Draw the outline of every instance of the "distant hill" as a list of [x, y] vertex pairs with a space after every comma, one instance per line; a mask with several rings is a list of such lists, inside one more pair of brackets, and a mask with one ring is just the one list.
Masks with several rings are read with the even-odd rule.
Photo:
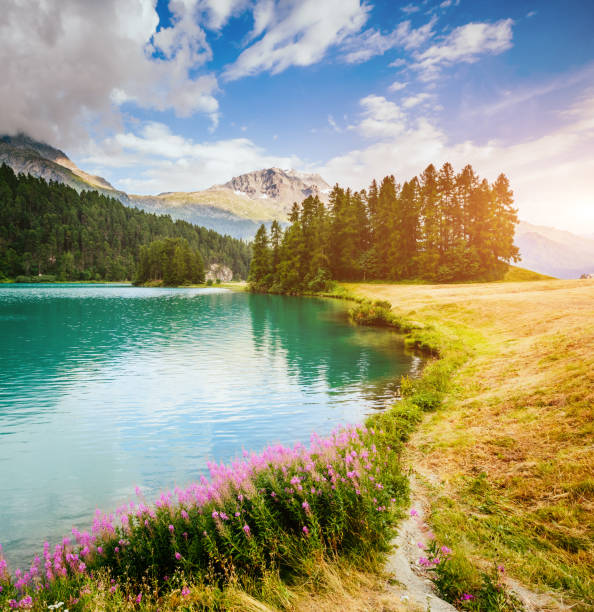
[[327, 201], [330, 187], [319, 175], [299, 173], [295, 171], [270, 168], [247, 173], [233, 178], [225, 184], [217, 185], [205, 190], [192, 192], [168, 192], [153, 196], [129, 195], [130, 204], [148, 211], [169, 214], [173, 217], [182, 219], [239, 237], [253, 237], [259, 225], [263, 222], [270, 224], [273, 220], [286, 221], [293, 202], [300, 202], [310, 195], [318, 195], [323, 201]]
[[[261, 169], [235, 177], [223, 184], [192, 192], [171, 192], [154, 195], [132, 195], [116, 189], [103, 178], [89, 174], [78, 168], [63, 151], [20, 134], [0, 137], [0, 163], [5, 162], [15, 171], [67, 184], [77, 190], [96, 190], [119, 200], [125, 205], [158, 214], [169, 214], [174, 219], [184, 220], [238, 238], [252, 239], [261, 223], [269, 224], [275, 219], [285, 223], [293, 202], [300, 202], [309, 195], [316, 195], [327, 203], [330, 186], [321, 176], [276, 168]], [[517, 227], [515, 241], [521, 252], [521, 266], [542, 274], [562, 278], [576, 278], [585, 273], [594, 273], [594, 237], [582, 236], [548, 227], [535, 225], [522, 221]]]
[[579, 278], [582, 274], [594, 272], [594, 239], [589, 238], [553, 228], [534, 225], [521, 221], [516, 230], [515, 244], [519, 247], [521, 256], [521, 266], [540, 273], [564, 279]]
[[15, 173], [23, 173], [32, 175], [47, 181], [51, 180], [65, 184], [74, 188], [78, 191], [93, 189], [119, 199], [126, 196], [125, 192], [118, 191], [107, 181], [101, 177], [91, 175], [78, 168], [62, 151], [43, 143], [34, 140], [23, 134], [12, 136], [4, 135], [0, 137], [0, 164], [5, 163], [11, 167]]
[[510, 265], [503, 279], [504, 282], [525, 282], [532, 281], [555, 280], [555, 277], [538, 273], [531, 270], [512, 265]]
[[318, 175], [274, 168], [259, 170], [235, 177], [226, 183], [205, 190], [192, 192], [173, 192], [154, 195], [132, 195], [116, 189], [103, 178], [86, 173], [75, 165], [64, 152], [49, 145], [34, 140], [22, 133], [15, 136], [0, 136], [0, 163], [6, 163], [17, 173], [22, 173], [66, 184], [79, 191], [94, 190], [117, 199], [125, 205], [158, 214], [169, 214], [173, 218], [187, 221], [234, 237], [251, 239], [262, 222], [270, 224], [273, 220], [286, 221], [288, 213], [294, 201], [300, 202], [309, 195], [317, 195], [326, 202], [330, 189], [329, 185]]

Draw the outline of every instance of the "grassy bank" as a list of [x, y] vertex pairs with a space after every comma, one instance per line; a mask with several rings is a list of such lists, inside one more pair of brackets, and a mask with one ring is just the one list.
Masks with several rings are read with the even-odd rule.
[[434, 286], [388, 285], [345, 285], [343, 290], [368, 299], [388, 301], [393, 307], [391, 317], [418, 326], [417, 338], [438, 348], [442, 358], [427, 368], [444, 374], [444, 389], [439, 398], [429, 395], [428, 401], [442, 400], [442, 408], [425, 419], [407, 446], [406, 463], [417, 471], [431, 504], [431, 523], [438, 539], [457, 551], [460, 573], [471, 575], [493, 562], [505, 564], [507, 574], [538, 590], [557, 592], [559, 600], [574, 606], [575, 611], [594, 607], [594, 411], [594, 282], [581, 280]]

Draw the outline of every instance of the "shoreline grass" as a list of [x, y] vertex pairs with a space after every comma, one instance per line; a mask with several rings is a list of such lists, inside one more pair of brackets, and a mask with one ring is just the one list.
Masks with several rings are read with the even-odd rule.
[[435, 330], [443, 363], [455, 358], [456, 366], [448, 372], [449, 388], [442, 396], [443, 408], [426, 417], [406, 448], [406, 461], [425, 482], [425, 491], [431, 502], [430, 522], [437, 538], [459, 551], [460, 573], [476, 574], [493, 562], [502, 562], [512, 577], [537, 591], [553, 593], [574, 610], [594, 610], [594, 427], [594, 282], [579, 280], [465, 285], [410, 286], [358, 284], [346, 285], [341, 289], [368, 300], [388, 301], [393, 307], [389, 316]]

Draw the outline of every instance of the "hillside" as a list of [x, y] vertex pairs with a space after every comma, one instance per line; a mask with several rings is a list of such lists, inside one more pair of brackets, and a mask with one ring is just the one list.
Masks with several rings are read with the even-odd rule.
[[5, 163], [11, 167], [15, 173], [25, 173], [49, 181], [56, 181], [67, 185], [79, 191], [93, 189], [121, 200], [127, 200], [125, 193], [117, 190], [104, 179], [87, 173], [80, 169], [60, 150], [32, 139], [22, 134], [14, 136], [0, 136], [0, 164]]
[[509, 586], [520, 582], [538, 592], [557, 596], [531, 594], [534, 610], [591, 610], [594, 605], [594, 466], [592, 462], [594, 386], [594, 280], [575, 280], [465, 285], [347, 285], [348, 290], [365, 298], [390, 301], [398, 318], [415, 321], [432, 344], [440, 347], [442, 370], [454, 373], [452, 380], [442, 380], [443, 407], [427, 417], [407, 445], [406, 463], [413, 471], [413, 507], [422, 509], [439, 543], [451, 547], [460, 577], [473, 572], [468, 560], [484, 569], [503, 564]]
[[142, 246], [167, 238], [177, 238], [185, 240], [193, 251], [198, 251], [207, 264], [222, 264], [230, 268], [236, 278], [246, 278], [251, 254], [249, 245], [241, 241], [180, 220], [174, 221], [169, 216], [158, 216], [125, 206], [121, 202], [93, 191], [78, 192], [67, 185], [56, 182], [50, 183], [26, 174], [15, 175], [8, 166], [0, 165], [0, 279], [48, 275], [64, 280], [131, 280], [135, 274]]
[[517, 225], [515, 243], [519, 246], [522, 259], [520, 265], [534, 271], [564, 279], [579, 278], [583, 273], [594, 273], [594, 239], [582, 236], [548, 227], [535, 225], [522, 221]]
[[262, 222], [269, 224], [275, 219], [284, 222], [293, 202], [302, 200], [309, 195], [317, 195], [326, 202], [329, 186], [320, 176], [273, 168], [255, 171], [232, 178], [229, 182], [205, 190], [190, 192], [171, 192], [154, 195], [132, 195], [116, 189], [104, 178], [88, 174], [76, 166], [64, 152], [51, 146], [34, 140], [23, 134], [0, 137], [0, 163], [6, 163], [17, 173], [25, 173], [47, 180], [63, 183], [77, 190], [96, 190], [105, 195], [116, 198], [126, 206], [131, 206], [156, 214], [169, 214], [174, 219], [184, 220], [234, 237], [251, 239]]

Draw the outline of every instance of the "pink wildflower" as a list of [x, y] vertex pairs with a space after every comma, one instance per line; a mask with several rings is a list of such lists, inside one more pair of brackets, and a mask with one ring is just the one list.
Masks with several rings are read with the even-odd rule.
[[410, 515], [411, 517], [415, 517], [418, 516], [418, 511], [414, 508], [410, 510]]
[[184, 598], [190, 595], [190, 589], [186, 586], [185, 585], [182, 589], [181, 594]]
[[309, 530], [307, 526], [303, 526], [302, 530], [303, 532], [306, 536], [309, 535]]
[[246, 536], [250, 537], [251, 533], [250, 531], [250, 527], [246, 524], [244, 524], [243, 529], [244, 533], [245, 531]]

